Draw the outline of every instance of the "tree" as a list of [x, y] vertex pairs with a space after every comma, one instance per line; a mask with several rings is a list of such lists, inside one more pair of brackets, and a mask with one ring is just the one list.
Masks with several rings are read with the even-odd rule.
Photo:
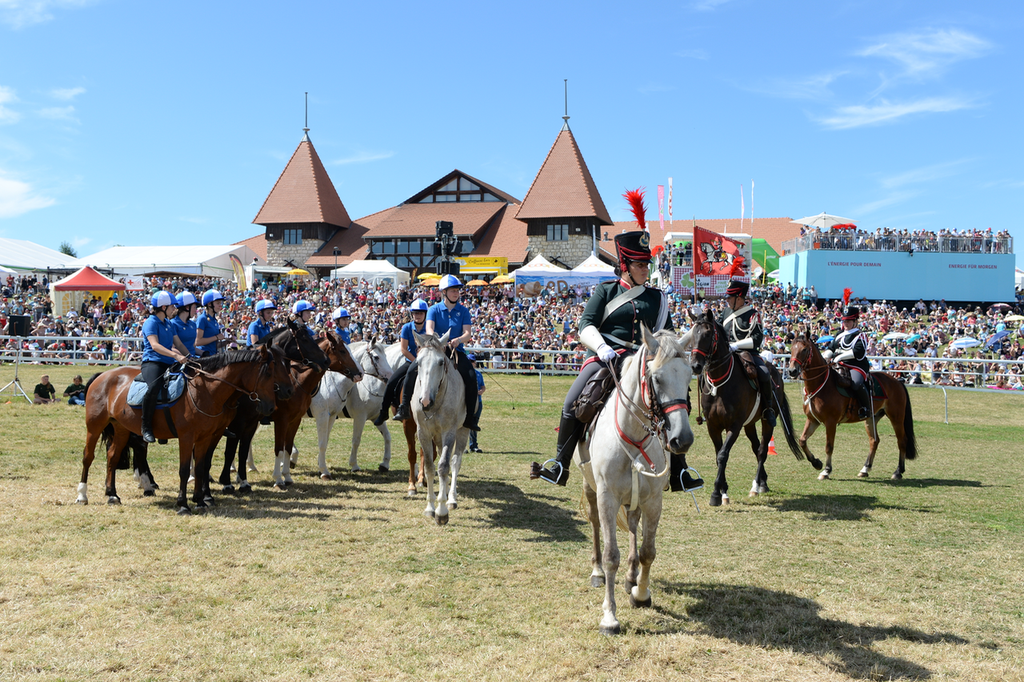
[[77, 252], [69, 242], [65, 241], [60, 244], [59, 251], [64, 254], [72, 257], [77, 259]]

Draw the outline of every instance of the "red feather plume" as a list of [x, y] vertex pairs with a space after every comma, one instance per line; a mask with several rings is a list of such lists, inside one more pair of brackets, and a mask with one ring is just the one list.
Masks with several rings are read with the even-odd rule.
[[741, 277], [745, 275], [745, 260], [743, 256], [736, 255], [730, 267], [729, 274], [732, 277]]
[[644, 187], [638, 189], [625, 192], [623, 196], [628, 202], [638, 225], [643, 230], [647, 230], [645, 215], [645, 208], [644, 204], [645, 194]]
[[849, 304], [850, 298], [853, 292], [851, 288], [844, 288], [843, 293], [843, 300], [844, 306]]

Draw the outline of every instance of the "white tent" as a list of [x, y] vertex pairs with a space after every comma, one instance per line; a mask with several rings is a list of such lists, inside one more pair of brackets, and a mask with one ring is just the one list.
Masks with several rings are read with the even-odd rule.
[[606, 273], [614, 277], [614, 268], [603, 261], [594, 254], [591, 254], [588, 258], [572, 269], [572, 272], [584, 273], [591, 274]]
[[1017, 268], [1015, 270], [1015, 287], [1020, 288], [1024, 287], [1024, 270]]
[[330, 275], [332, 279], [357, 279], [376, 283], [384, 281], [391, 282], [392, 286], [396, 287], [400, 284], [407, 284], [410, 280], [410, 274], [398, 268], [386, 260], [356, 260], [348, 265], [332, 270]]
[[52, 269], [59, 270], [77, 270], [87, 263], [57, 251], [29, 241], [4, 238], [0, 238], [0, 265], [18, 271], [44, 271]]
[[515, 271], [516, 274], [521, 273], [525, 274], [534, 273], [548, 273], [569, 272], [565, 269], [557, 266], [550, 262], [540, 254], [531, 261]]
[[202, 245], [198, 246], [123, 246], [113, 247], [81, 258], [81, 263], [106, 271], [112, 270], [118, 275], [145, 275], [155, 273], [176, 273], [186, 275], [202, 275], [227, 278], [242, 274], [243, 266], [251, 263], [256, 254], [246, 245]]

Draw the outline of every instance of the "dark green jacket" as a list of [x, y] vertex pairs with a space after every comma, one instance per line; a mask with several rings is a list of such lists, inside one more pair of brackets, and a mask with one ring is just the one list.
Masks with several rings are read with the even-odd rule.
[[645, 323], [652, 332], [664, 329], [672, 330], [671, 315], [668, 314], [668, 303], [666, 295], [659, 289], [652, 287], [645, 287], [644, 293], [620, 306], [611, 313], [606, 320], [602, 323], [606, 307], [614, 298], [629, 290], [618, 280], [601, 283], [597, 286], [580, 319], [579, 331], [591, 325], [597, 327], [604, 337], [606, 343], [614, 349], [633, 348], [622, 341], [639, 346], [642, 342], [641, 323]]

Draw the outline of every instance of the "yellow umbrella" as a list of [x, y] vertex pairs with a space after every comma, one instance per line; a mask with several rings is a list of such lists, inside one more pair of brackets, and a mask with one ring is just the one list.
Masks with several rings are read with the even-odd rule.
[[421, 286], [429, 287], [433, 287], [438, 285], [440, 281], [438, 278], [435, 277], [433, 278], [426, 279], [421, 282]]
[[289, 271], [286, 275], [293, 276], [308, 275], [310, 274], [306, 269], [296, 268]]
[[421, 280], [432, 279], [439, 279], [440, 275], [433, 273], [424, 273], [417, 276], [417, 279]]
[[474, 279], [467, 282], [466, 283], [467, 286], [485, 286], [488, 284], [486, 281], [479, 279]]
[[500, 275], [491, 280], [490, 284], [504, 284], [511, 283], [515, 280], [509, 275]]

